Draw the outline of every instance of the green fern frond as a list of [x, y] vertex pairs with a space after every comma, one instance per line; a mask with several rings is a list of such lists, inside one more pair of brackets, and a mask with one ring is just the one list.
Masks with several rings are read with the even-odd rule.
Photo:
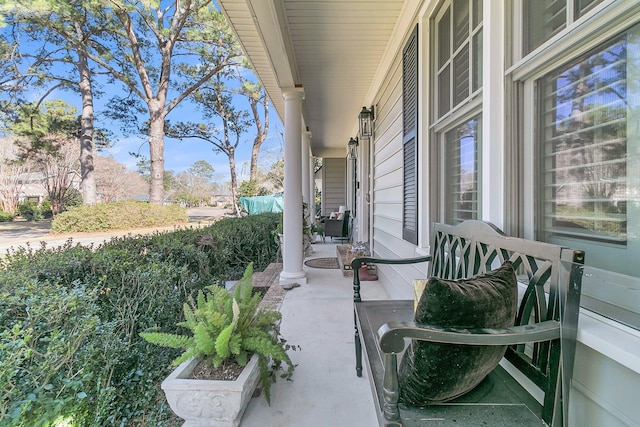
[[242, 336], [239, 334], [233, 334], [229, 342], [229, 346], [231, 353], [235, 355], [239, 355], [241, 353], [242, 347], [241, 348], [242, 340]]
[[183, 306], [183, 311], [185, 319], [183, 327], [184, 326], [188, 328], [191, 329], [197, 324], [197, 319], [195, 313], [189, 305], [190, 304], [184, 303]]
[[197, 324], [193, 331], [193, 339], [195, 344], [195, 348], [202, 354], [207, 355], [215, 353], [215, 343], [209, 332], [206, 327], [202, 324]]
[[258, 362], [259, 368], [260, 376], [259, 380], [266, 400], [270, 406], [270, 400], [271, 394], [270, 394], [273, 377], [272, 372], [269, 368], [267, 359], [265, 357], [259, 356]]
[[172, 361], [172, 366], [177, 366], [193, 357], [197, 357], [201, 356], [194, 350], [192, 349], [189, 349]]
[[225, 329], [223, 329], [216, 339], [215, 342], [215, 348], [216, 352], [220, 357], [225, 358], [229, 357], [231, 355], [231, 351], [229, 347], [229, 343], [231, 336], [232, 331], [233, 333], [234, 323], [228, 325]]
[[234, 294], [234, 298], [241, 304], [243, 304], [251, 299], [252, 294], [253, 268], [253, 263], [249, 263], [244, 272], [243, 276], [237, 284], [235, 290]]
[[281, 313], [276, 311], [270, 310], [264, 310], [257, 313], [254, 320], [254, 325], [260, 328], [269, 327], [267, 326], [272, 326], [277, 323], [282, 319]]
[[198, 293], [197, 297], [196, 308], [198, 310], [202, 310], [206, 309], [207, 301], [204, 293], [201, 289]]
[[210, 312], [209, 321], [213, 327], [220, 331], [229, 324], [231, 320], [227, 314], [219, 312], [211, 313]]
[[217, 288], [212, 291], [211, 301], [212, 301], [214, 307], [213, 311], [224, 313], [231, 313], [231, 296], [227, 290], [218, 286]]
[[168, 347], [178, 349], [186, 349], [193, 346], [193, 338], [191, 337], [174, 334], [165, 333], [157, 332], [143, 332], [139, 335], [147, 341], [153, 344], [159, 345], [164, 347]]
[[238, 364], [242, 366], [246, 366], [249, 360], [249, 353], [245, 351], [241, 351], [236, 355], [235, 359]]

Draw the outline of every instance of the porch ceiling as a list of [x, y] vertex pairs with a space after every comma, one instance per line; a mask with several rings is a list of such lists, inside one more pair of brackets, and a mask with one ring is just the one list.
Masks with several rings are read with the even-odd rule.
[[346, 153], [347, 140], [357, 133], [357, 116], [362, 107], [371, 105], [373, 97], [371, 90], [373, 84], [386, 70], [381, 66], [387, 51], [393, 48], [396, 28], [403, 28], [402, 17], [407, 15], [405, 3], [419, 3], [400, 0], [218, 0], [219, 5], [227, 17], [281, 119], [284, 115], [283, 89], [299, 86], [304, 88], [305, 98], [303, 109], [304, 124], [312, 134], [311, 143], [313, 155], [321, 157], [343, 157]]

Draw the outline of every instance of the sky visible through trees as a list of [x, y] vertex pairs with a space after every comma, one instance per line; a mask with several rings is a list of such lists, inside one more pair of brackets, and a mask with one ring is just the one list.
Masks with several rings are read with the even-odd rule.
[[[113, 105], [108, 102], [115, 96], [125, 99], [131, 95], [131, 90], [126, 88], [124, 84], [101, 70], [93, 75], [95, 128], [107, 129], [112, 132], [111, 147], [96, 154], [111, 155], [117, 161], [123, 163], [132, 169], [136, 169], [136, 164], [140, 159], [130, 154], [136, 154], [149, 159], [149, 147], [148, 136], [130, 129], [124, 129], [121, 122], [108, 117]], [[229, 164], [226, 154], [214, 152], [210, 143], [193, 138], [187, 138], [180, 140], [165, 136], [164, 151], [164, 170], [179, 173], [186, 170], [199, 160], [205, 160], [214, 167], [217, 181], [229, 181]], [[26, 101], [38, 102], [46, 95], [45, 100], [61, 99], [81, 110], [82, 100], [76, 89], [66, 87], [52, 88], [56, 85], [52, 83], [48, 85], [27, 87], [22, 96]], [[267, 172], [272, 163], [281, 155], [282, 145], [281, 131], [282, 127], [273, 109], [270, 115], [271, 122], [270, 133], [262, 146], [260, 157], [260, 167]], [[242, 137], [236, 153], [237, 174], [239, 182], [248, 178], [252, 144], [255, 136], [250, 128]], [[198, 121], [202, 114], [198, 106], [187, 98], [167, 115], [166, 120], [173, 124], [182, 121]], [[236, 95], [233, 102], [237, 109], [249, 111], [251, 107], [245, 97]], [[140, 111], [135, 120], [139, 127], [144, 127], [144, 122], [149, 120], [148, 111]], [[66, 65], [62, 62], [49, 65], [51, 73], [55, 74]], [[25, 41], [21, 48], [23, 52], [32, 45], [35, 51], [38, 47], [35, 42]], [[10, 25], [0, 29], [0, 33], [6, 36], [15, 29]], [[248, 70], [242, 78], [255, 79]]]

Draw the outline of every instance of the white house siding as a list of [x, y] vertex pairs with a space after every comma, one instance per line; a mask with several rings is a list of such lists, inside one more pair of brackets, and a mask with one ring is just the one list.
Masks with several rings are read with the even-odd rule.
[[331, 212], [338, 211], [339, 206], [346, 206], [346, 160], [343, 158], [324, 158], [322, 170], [323, 176], [322, 203], [323, 215], [328, 216]]
[[640, 385], [640, 377], [637, 373], [614, 361], [610, 358], [583, 344], [579, 344], [577, 349], [574, 385], [571, 396], [570, 411], [571, 426], [605, 426], [609, 427], [620, 426], [638, 426], [640, 421], [640, 407], [638, 403], [638, 392]]
[[[401, 93], [402, 87], [401, 62], [399, 54], [395, 59], [383, 86], [378, 92], [376, 99], [376, 126], [373, 147], [372, 200], [373, 201], [372, 218], [373, 233], [371, 243], [375, 255], [382, 257], [411, 257], [415, 255], [416, 246], [402, 239], [403, 156], [402, 149], [402, 112]], [[413, 278], [423, 276], [426, 270], [426, 264], [417, 266], [378, 266], [378, 276], [383, 282], [390, 297], [400, 299], [412, 298], [413, 293], [411, 285]]]
[[[637, 402], [640, 391], [640, 333], [631, 330], [621, 335], [622, 326], [612, 321], [603, 321], [583, 313], [580, 323], [573, 388], [571, 394], [569, 426], [640, 426], [640, 406]], [[375, 93], [376, 119], [375, 138], [372, 145], [371, 212], [372, 230], [371, 243], [375, 256], [394, 258], [415, 256], [422, 249], [402, 239], [402, 151], [401, 62], [399, 54], [394, 60], [385, 80]], [[495, 73], [502, 74], [502, 70], [485, 67], [485, 72], [491, 72], [491, 84], [484, 87], [485, 106], [490, 105], [493, 109], [485, 111], [482, 153], [498, 152], [504, 157], [503, 136], [505, 130], [503, 122], [496, 118], [506, 110], [504, 90], [507, 82], [496, 86]], [[505, 180], [504, 165], [493, 156], [485, 161], [483, 179], [483, 218], [500, 225], [505, 223], [503, 209], [506, 203], [504, 195], [514, 191]], [[384, 285], [390, 297], [396, 299], [412, 298], [412, 280], [425, 275], [425, 265], [409, 267], [379, 266], [379, 279]], [[419, 102], [421, 126], [428, 126], [426, 112], [429, 100], [424, 98], [425, 88], [421, 86], [420, 91], [423, 97]], [[495, 44], [504, 45], [505, 40], [492, 40], [491, 37], [505, 37], [501, 31], [485, 31], [484, 46]], [[486, 187], [497, 180], [504, 182], [505, 191], [494, 191]], [[507, 17], [497, 16], [494, 3], [491, 9], [491, 20], [500, 22]], [[421, 48], [423, 63], [428, 45], [424, 36]], [[427, 156], [419, 154], [420, 168], [425, 169]], [[419, 215], [424, 215], [429, 207], [421, 202]], [[424, 150], [427, 142], [423, 136], [419, 143], [419, 149]], [[415, 18], [420, 22], [428, 22], [429, 15]], [[484, 5], [488, 12], [492, 0], [485, 0]], [[424, 201], [427, 188], [419, 188]], [[403, 30], [408, 34], [413, 27], [413, 23]], [[499, 56], [495, 49], [491, 54]], [[401, 52], [402, 46], [398, 46], [397, 51]], [[594, 335], [598, 339], [588, 339]]]

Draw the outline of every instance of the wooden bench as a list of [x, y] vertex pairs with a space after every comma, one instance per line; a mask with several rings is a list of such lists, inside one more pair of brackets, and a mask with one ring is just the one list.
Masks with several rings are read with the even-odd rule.
[[[363, 352], [381, 426], [457, 425], [484, 426], [544, 425], [561, 426], [567, 418], [568, 395], [573, 366], [584, 252], [551, 244], [506, 236], [496, 227], [488, 223], [474, 220], [455, 226], [435, 224], [432, 232], [431, 255], [407, 259], [381, 259], [366, 256], [352, 261], [354, 297], [356, 372], [361, 377]], [[398, 264], [428, 263], [427, 275], [448, 279], [468, 278], [494, 269], [509, 259], [515, 267], [521, 293], [515, 326], [504, 330], [451, 330], [412, 323], [414, 314], [414, 300], [362, 300], [358, 270], [362, 264]], [[398, 361], [406, 347], [408, 339], [467, 345], [509, 345], [501, 363], [473, 390], [450, 402], [422, 407], [413, 407], [400, 403], [397, 370]], [[524, 379], [526, 390], [520, 383]]]

